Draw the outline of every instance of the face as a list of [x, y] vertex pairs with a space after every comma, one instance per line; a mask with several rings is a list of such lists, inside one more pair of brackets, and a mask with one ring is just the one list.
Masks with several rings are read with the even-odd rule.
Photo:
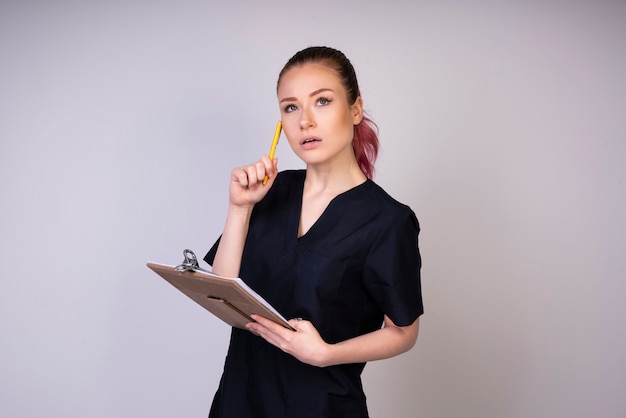
[[322, 64], [310, 63], [294, 67], [283, 74], [277, 89], [283, 129], [292, 149], [308, 165], [329, 165], [356, 164], [352, 147], [354, 128], [362, 119], [362, 102], [360, 96], [354, 104], [349, 104], [345, 88], [334, 70]]

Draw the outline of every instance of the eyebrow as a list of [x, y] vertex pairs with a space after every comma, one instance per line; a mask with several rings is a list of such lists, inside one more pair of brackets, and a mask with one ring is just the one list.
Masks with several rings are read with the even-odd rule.
[[[323, 92], [329, 91], [330, 92], [334, 92], [332, 89], [328, 88], [321, 88], [309, 94], [309, 97], [312, 97]], [[288, 98], [284, 98], [278, 103], [282, 103], [288, 101], [296, 101], [298, 100], [294, 97], [286, 97]]]

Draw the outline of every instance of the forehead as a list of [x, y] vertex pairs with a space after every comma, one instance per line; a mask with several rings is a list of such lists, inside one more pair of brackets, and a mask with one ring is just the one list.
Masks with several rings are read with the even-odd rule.
[[307, 95], [321, 89], [330, 89], [336, 92], [345, 90], [337, 73], [334, 69], [326, 65], [318, 63], [306, 63], [306, 64], [295, 66], [286, 71], [279, 82], [277, 92], [279, 100], [285, 97], [297, 97], [301, 95]]

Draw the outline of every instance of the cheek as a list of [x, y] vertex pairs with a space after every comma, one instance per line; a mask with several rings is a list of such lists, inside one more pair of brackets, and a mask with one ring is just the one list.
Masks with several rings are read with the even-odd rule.
[[341, 111], [335, 112], [329, 112], [323, 115], [324, 120], [328, 126], [332, 126], [334, 130], [341, 130], [354, 126], [353, 119], [353, 115], [346, 109]]
[[289, 146], [296, 154], [299, 150], [299, 139], [298, 135], [299, 129], [294, 131], [294, 130], [289, 128], [284, 125], [283, 126], [283, 138], [286, 138], [286, 142], [288, 142]]
[[294, 129], [294, 127], [289, 124], [284, 123], [283, 121], [282, 128], [282, 134], [284, 138], [288, 141], [291, 146], [293, 141], [297, 140], [296, 139], [298, 130]]
[[352, 116], [348, 114], [345, 114], [335, 119], [334, 127], [334, 131], [339, 137], [348, 139], [352, 140], [354, 133], [354, 127], [353, 120]]

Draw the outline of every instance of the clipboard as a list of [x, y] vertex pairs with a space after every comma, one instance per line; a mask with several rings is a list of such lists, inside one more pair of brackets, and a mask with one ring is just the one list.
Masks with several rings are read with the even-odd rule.
[[183, 263], [177, 266], [147, 262], [148, 267], [176, 288], [217, 317], [231, 326], [244, 329], [246, 324], [253, 321], [251, 314], [257, 314], [273, 321], [284, 327], [295, 331], [294, 327], [275, 309], [259, 295], [255, 292], [240, 278], [226, 278], [200, 268], [195, 255], [191, 250], [184, 250], [185, 259]]

